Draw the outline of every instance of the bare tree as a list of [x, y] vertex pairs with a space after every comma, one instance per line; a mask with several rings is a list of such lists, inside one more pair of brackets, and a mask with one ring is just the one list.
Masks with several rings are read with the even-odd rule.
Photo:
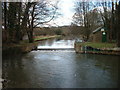
[[36, 3], [38, 2], [32, 4], [31, 8], [29, 8], [28, 17], [29, 18], [28, 22], [27, 26], [28, 24], [27, 32], [29, 40], [30, 43], [34, 41], [33, 36], [33, 29], [37, 27], [37, 26], [41, 24], [50, 22], [52, 19], [53, 21], [53, 19], [55, 16], [57, 8], [57, 3], [59, 2], [56, 2], [56, 5], [53, 5], [49, 3], [50, 2], [43, 0], [45, 1], [40, 2]]
[[117, 34], [117, 46], [120, 47], [120, 29], [119, 31], [120, 27], [120, 0], [118, 4], [116, 1], [116, 22]]
[[86, 2], [83, 0], [82, 1], [78, 1], [75, 5], [75, 11], [76, 11], [73, 17], [73, 22], [79, 26], [83, 26], [84, 28], [84, 33], [86, 40], [86, 42], [89, 38], [89, 36], [91, 32], [95, 26], [101, 24], [97, 22], [100, 22], [100, 17], [98, 12], [96, 12], [98, 11], [94, 9], [93, 11], [91, 8], [94, 8], [95, 5], [94, 4], [90, 2]]
[[27, 2], [4, 2], [2, 6], [3, 10], [3, 17], [4, 25], [3, 23], [4, 29], [8, 33], [9, 37], [8, 35], [8, 41], [12, 43], [19, 43], [20, 40], [22, 40], [22, 36], [23, 37], [25, 33], [27, 33], [29, 40], [30, 43], [34, 41], [33, 36], [33, 28], [37, 27], [38, 25], [46, 23], [52, 21], [55, 16], [57, 8], [57, 5], [58, 1], [56, 1], [56, 4], [53, 4], [51, 3], [47, 0], [40, 0], [39, 2], [35, 2], [31, 1]]

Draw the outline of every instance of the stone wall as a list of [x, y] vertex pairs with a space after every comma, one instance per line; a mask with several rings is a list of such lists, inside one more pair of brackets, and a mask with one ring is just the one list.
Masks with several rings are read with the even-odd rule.
[[76, 42], [74, 44], [74, 48], [76, 52], [77, 53], [79, 53], [83, 50], [81, 48], [82, 46]]
[[[86, 48], [90, 46], [82, 46], [81, 44], [83, 44], [79, 42], [75, 42], [74, 47], [76, 53], [85, 53], [94, 54], [98, 54], [111, 55], [120, 55], [120, 48], [105, 48], [97, 49], [99, 48], [94, 48], [91, 50], [85, 49], [85, 47], [87, 47]], [[92, 48], [92, 47], [91, 46], [91, 48]]]

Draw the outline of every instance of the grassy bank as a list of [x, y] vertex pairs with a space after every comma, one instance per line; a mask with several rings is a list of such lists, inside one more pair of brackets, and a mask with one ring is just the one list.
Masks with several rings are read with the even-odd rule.
[[115, 48], [116, 47], [116, 43], [98, 43], [90, 42], [87, 42], [83, 43], [76, 43], [79, 44], [82, 46], [90, 46], [94, 48]]
[[57, 37], [60, 37], [62, 35], [55, 35], [53, 36], [36, 36], [34, 39], [34, 41], [39, 41], [49, 39]]
[[[120, 55], [120, 47], [119, 49], [115, 43], [99, 43], [89, 42], [85, 42], [79, 43], [81, 42], [76, 42], [75, 45], [75, 49], [76, 53], [83, 53], [96, 54], [112, 55]], [[88, 46], [86, 48], [83, 46]]]

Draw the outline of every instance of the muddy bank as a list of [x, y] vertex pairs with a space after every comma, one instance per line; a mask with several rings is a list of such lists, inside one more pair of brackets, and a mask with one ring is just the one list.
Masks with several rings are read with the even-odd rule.
[[3, 45], [2, 48], [2, 55], [13, 55], [25, 53], [29, 52], [37, 47], [38, 43], [39, 42], [34, 42], [36, 43], [29, 43], [17, 45]]

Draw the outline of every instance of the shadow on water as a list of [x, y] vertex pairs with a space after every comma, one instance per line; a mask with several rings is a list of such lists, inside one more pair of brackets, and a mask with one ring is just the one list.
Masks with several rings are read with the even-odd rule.
[[[119, 56], [100, 55], [86, 54], [77, 54], [74, 52], [64, 52], [48, 51], [50, 52], [44, 51], [46, 52], [38, 51], [33, 51], [24, 55], [13, 56], [9, 57], [3, 58], [3, 79], [5, 79], [4, 83], [3, 84], [4, 88], [114, 88], [118, 87], [118, 72]], [[39, 45], [49, 45], [45, 43], [51, 43], [51, 47], [54, 43], [58, 42], [62, 42], [60, 41], [62, 40], [52, 39], [50, 40], [49, 40], [41, 42], [40, 43]]]

